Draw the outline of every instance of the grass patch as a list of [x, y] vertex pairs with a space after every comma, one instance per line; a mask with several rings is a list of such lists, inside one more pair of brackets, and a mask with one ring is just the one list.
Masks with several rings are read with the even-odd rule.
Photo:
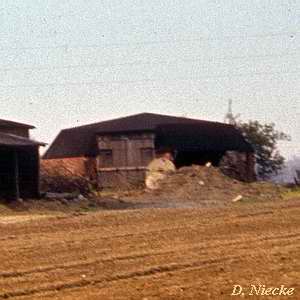
[[289, 189], [282, 194], [283, 198], [284, 199], [286, 200], [298, 198], [300, 199], [300, 187], [297, 187]]

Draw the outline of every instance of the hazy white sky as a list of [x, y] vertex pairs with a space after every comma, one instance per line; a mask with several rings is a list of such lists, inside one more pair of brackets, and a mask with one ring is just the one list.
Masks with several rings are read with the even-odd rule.
[[291, 135], [293, 142], [282, 145], [282, 149], [288, 157], [300, 153], [300, 63], [300, 0], [254, 0], [250, 1], [232, 0], [221, 1], [195, 0], [154, 0], [124, 1], [110, 0], [98, 1], [68, 0], [2, 0], [0, 4], [0, 79], [0, 117], [29, 123], [37, 126], [32, 136], [49, 144], [61, 129], [140, 112], [154, 112], [212, 120], [222, 121], [226, 112], [228, 99], [233, 99], [235, 113], [240, 113], [243, 120], [257, 119], [263, 122], [275, 122], [278, 128]]

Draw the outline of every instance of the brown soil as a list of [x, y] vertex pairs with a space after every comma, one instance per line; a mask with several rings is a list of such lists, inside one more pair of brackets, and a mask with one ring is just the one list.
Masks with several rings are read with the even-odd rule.
[[127, 199], [136, 199], [157, 202], [163, 202], [176, 205], [177, 208], [180, 204], [184, 207], [204, 207], [208, 206], [211, 207], [228, 205], [232, 205], [232, 200], [238, 196], [242, 196], [242, 201], [261, 201], [281, 199], [283, 188], [277, 185], [265, 182], [247, 183], [233, 179], [223, 174], [218, 168], [198, 166], [184, 167], [180, 169], [174, 174], [167, 176], [161, 183], [161, 189], [138, 194], [133, 193], [124, 197]]
[[[1, 263], [0, 278], [0, 299], [62, 299], [66, 300], [147, 299], [232, 299], [231, 295], [233, 284], [240, 284], [246, 288], [251, 284], [264, 284], [268, 286], [281, 286], [296, 288], [294, 295], [286, 298], [300, 300], [300, 200], [287, 200], [250, 203], [238, 203], [236, 206], [210, 209], [144, 209], [117, 211], [103, 211], [77, 215], [71, 214], [57, 215], [53, 214], [48, 217], [23, 219], [16, 218], [13, 222], [0, 222], [0, 259]], [[285, 297], [246, 296], [242, 299], [285, 299]]]

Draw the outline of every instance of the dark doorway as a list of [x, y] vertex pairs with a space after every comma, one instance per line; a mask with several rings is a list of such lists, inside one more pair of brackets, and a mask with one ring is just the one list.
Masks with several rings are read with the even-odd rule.
[[34, 197], [34, 198], [39, 196], [39, 156], [37, 148], [25, 148], [27, 149], [22, 149], [18, 151], [18, 157], [19, 179], [19, 192], [21, 198], [30, 198]]
[[197, 165], [204, 165], [208, 162], [211, 162], [213, 166], [219, 166], [220, 161], [222, 158], [224, 154], [223, 152], [217, 152], [211, 151], [207, 152], [201, 151], [180, 151], [176, 154], [175, 163], [176, 167], [179, 168], [185, 166], [190, 166], [194, 164]]
[[39, 196], [39, 155], [37, 147], [26, 147], [22, 148], [4, 147], [0, 147], [0, 198], [10, 200], [20, 198], [35, 198]]
[[14, 153], [12, 150], [8, 149], [0, 149], [0, 196], [1, 198], [10, 199], [14, 198], [16, 195], [15, 168], [14, 163]]

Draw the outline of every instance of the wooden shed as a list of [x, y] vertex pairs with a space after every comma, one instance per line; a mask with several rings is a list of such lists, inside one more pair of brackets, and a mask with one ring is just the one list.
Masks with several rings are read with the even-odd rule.
[[33, 126], [28, 125], [4, 120], [0, 120], [0, 199], [36, 198], [40, 196], [39, 183], [40, 166], [39, 147], [44, 144], [29, 139], [29, 129], [34, 128]]

